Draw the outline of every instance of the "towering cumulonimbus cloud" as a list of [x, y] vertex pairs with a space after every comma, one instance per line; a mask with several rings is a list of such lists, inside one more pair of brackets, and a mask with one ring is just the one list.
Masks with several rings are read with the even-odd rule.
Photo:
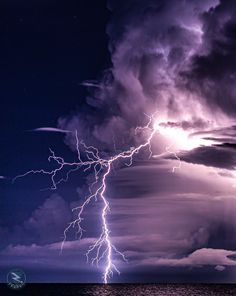
[[[119, 149], [136, 144], [137, 138], [134, 131], [136, 126], [144, 124], [146, 119], [145, 114], [151, 114], [156, 111], [159, 122], [167, 125], [191, 128], [191, 132], [198, 132], [205, 128], [212, 129], [223, 126], [229, 126], [231, 118], [228, 114], [233, 113], [231, 105], [235, 105], [233, 79], [234, 62], [231, 63], [234, 46], [231, 18], [234, 14], [233, 1], [219, 1], [215, 0], [201, 1], [192, 0], [164, 1], [149, 0], [145, 1], [133, 0], [124, 1], [110, 0], [108, 6], [112, 13], [111, 20], [106, 29], [110, 39], [109, 47], [111, 54], [112, 68], [106, 71], [100, 82], [85, 83], [91, 94], [86, 100], [84, 109], [70, 117], [60, 118], [58, 124], [60, 128], [68, 130], [78, 130], [79, 137], [84, 139], [87, 143], [95, 145], [101, 150], [109, 152], [115, 148]], [[67, 143], [74, 147], [73, 135], [66, 134]], [[230, 74], [225, 76], [224, 72]]]
[[[76, 152], [77, 160], [69, 163], [52, 150], [48, 160], [54, 162], [52, 169], [31, 170], [14, 178], [14, 180], [28, 175], [41, 173], [51, 177], [53, 190], [63, 182], [69, 180], [70, 175], [78, 170], [76, 180], [70, 179], [77, 188], [79, 200], [70, 203], [57, 195], [50, 196], [21, 226], [14, 227], [13, 236], [7, 228], [0, 226], [0, 232], [6, 237], [4, 245], [9, 246], [0, 254], [7, 267], [11, 261], [26, 259], [21, 254], [29, 253], [28, 264], [35, 264], [34, 258], [41, 254], [49, 257], [50, 272], [53, 265], [58, 266], [57, 260], [51, 255], [51, 251], [59, 249], [57, 238], [64, 224], [68, 224], [64, 231], [64, 238], [61, 249], [65, 246], [66, 257], [64, 274], [68, 274], [68, 265], [75, 270], [93, 270], [77, 261], [78, 253], [73, 251], [78, 248], [81, 254], [87, 249], [87, 255], [94, 251], [96, 257], [91, 259], [93, 263], [105, 258], [104, 283], [116, 268], [116, 263], [129, 279], [128, 273], [132, 274], [131, 281], [138, 270], [141, 281], [145, 281], [146, 273], [155, 283], [158, 269], [158, 281], [162, 272], [166, 275], [170, 270], [170, 280], [175, 270], [177, 281], [184, 278], [198, 280], [204, 277], [211, 282], [216, 270], [230, 273], [235, 263], [235, 211], [236, 126], [233, 120], [236, 112], [235, 87], [235, 38], [236, 26], [234, 22], [236, 10], [234, 0], [108, 0], [108, 6], [112, 13], [107, 29], [112, 65], [111, 69], [106, 70], [99, 81], [87, 81], [83, 83], [89, 93], [81, 109], [66, 117], [61, 117], [58, 122], [58, 128], [42, 127], [33, 131], [40, 132], [61, 132], [65, 134], [67, 144]], [[132, 158], [146, 152], [153, 158], [132, 164]], [[81, 238], [79, 245], [70, 239], [75, 225]], [[119, 161], [128, 166], [123, 169], [112, 171]], [[124, 260], [123, 253], [130, 264], [119, 262], [119, 254]], [[196, 275], [192, 279], [192, 266], [202, 277]], [[111, 206], [112, 215], [108, 217], [108, 202]], [[84, 233], [80, 224], [84, 217], [83, 226], [88, 232]], [[188, 277], [181, 278], [181, 267]], [[89, 202], [98, 198], [100, 202], [94, 204]], [[122, 253], [116, 252], [113, 242]], [[68, 198], [71, 191], [63, 191]], [[235, 271], [229, 279], [235, 280]], [[12, 241], [20, 245], [8, 245]], [[131, 162], [124, 162], [130, 158]]]

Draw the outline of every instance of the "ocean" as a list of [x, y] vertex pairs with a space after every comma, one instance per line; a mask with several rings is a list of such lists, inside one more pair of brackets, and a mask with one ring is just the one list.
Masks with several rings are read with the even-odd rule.
[[20, 290], [14, 291], [5, 284], [0, 284], [0, 296], [7, 296], [19, 295], [30, 296], [99, 296], [168, 296], [231, 296], [236, 295], [236, 285], [232, 284], [180, 284], [117, 284], [101, 285], [93, 284], [89, 285], [73, 284], [28, 284]]

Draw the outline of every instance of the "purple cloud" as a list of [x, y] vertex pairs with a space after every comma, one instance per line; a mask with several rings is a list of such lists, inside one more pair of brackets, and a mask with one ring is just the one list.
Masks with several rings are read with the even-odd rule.
[[[147, 263], [155, 265], [179, 266], [197, 266], [201, 267], [203, 265], [211, 265], [236, 266], [236, 261], [229, 258], [228, 256], [236, 254], [236, 251], [225, 250], [221, 249], [210, 249], [204, 248], [195, 251], [189, 255], [185, 257], [178, 259], [171, 259], [167, 258], [157, 259], [156, 261], [152, 259], [154, 258], [148, 259], [146, 259], [143, 263], [143, 264], [147, 264]], [[219, 266], [217, 269], [219, 270]]]
[[[149, 114], [158, 111], [158, 118], [165, 124], [178, 127], [191, 133], [206, 129], [220, 127], [228, 122], [228, 117], [221, 116], [221, 122], [217, 121], [209, 108], [208, 103], [200, 98], [199, 94], [189, 89], [184, 73], [192, 69], [192, 60], [201, 53], [205, 46], [203, 15], [218, 7], [218, 1], [210, 0], [203, 3], [179, 1], [175, 3], [171, 1], [159, 1], [149, 0], [144, 3], [139, 1], [127, 1], [109, 1], [109, 6], [113, 13], [113, 18], [107, 29], [110, 39], [112, 66], [98, 82], [84, 82], [87, 87], [91, 85], [90, 94], [87, 100], [88, 105], [85, 111], [71, 116], [60, 118], [58, 122], [59, 129], [78, 130], [79, 138], [90, 144], [97, 146], [100, 150], [108, 152], [114, 151], [114, 146], [119, 151], [136, 144], [143, 135], [135, 135], [134, 130], [136, 126], [145, 124], [145, 119], [144, 113]], [[72, 135], [66, 134], [67, 143], [73, 149], [75, 142]]]
[[37, 208], [31, 213], [30, 217], [21, 224], [17, 225], [10, 229], [6, 228], [0, 228], [0, 232], [4, 234], [4, 240], [2, 240], [2, 244], [5, 246], [8, 244], [40, 244], [42, 245], [47, 243], [59, 241], [62, 239], [65, 226], [69, 223], [72, 217], [71, 214], [71, 210], [69, 204], [65, 202], [63, 198], [56, 194], [54, 194], [43, 202], [44, 203]]

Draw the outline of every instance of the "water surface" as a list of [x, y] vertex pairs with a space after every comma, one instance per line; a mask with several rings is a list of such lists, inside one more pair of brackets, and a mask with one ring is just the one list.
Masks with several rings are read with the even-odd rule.
[[69, 284], [27, 284], [22, 290], [14, 291], [7, 287], [6, 284], [1, 284], [0, 289], [0, 295], [8, 296], [12, 295], [37, 296], [35, 295], [44, 296], [140, 296], [210, 296], [236, 296], [236, 285], [230, 284], [198, 284], [194, 285], [186, 284], [149, 284], [145, 285], [131, 284], [122, 284], [100, 285], [93, 284], [91, 285]]

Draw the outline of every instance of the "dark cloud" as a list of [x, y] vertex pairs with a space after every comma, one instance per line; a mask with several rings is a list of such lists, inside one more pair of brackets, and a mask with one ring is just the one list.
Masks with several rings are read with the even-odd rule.
[[210, 166], [227, 169], [234, 170], [234, 169], [236, 165], [236, 156], [235, 145], [233, 144], [228, 144], [226, 143], [224, 144], [212, 146], [205, 146], [196, 148], [190, 151], [181, 153], [180, 157], [182, 161], [190, 162], [191, 163], [202, 164], [206, 166]]
[[158, 196], [162, 194], [172, 194], [181, 192], [186, 194], [197, 193], [202, 192], [203, 189], [207, 190], [208, 186], [206, 182], [200, 178], [198, 182], [192, 180], [192, 176], [191, 175], [183, 177], [181, 171], [177, 174], [173, 174], [172, 170], [172, 166], [176, 165], [172, 163], [168, 164], [161, 164], [157, 161], [150, 162], [144, 162], [140, 161], [136, 166], [122, 169], [115, 173], [109, 180], [109, 191], [111, 191], [111, 197], [118, 198], [122, 196], [126, 196], [128, 198], [143, 198], [150, 195], [154, 194]]
[[176, 128], [181, 128], [184, 130], [189, 130], [196, 128], [203, 129], [208, 127], [209, 126], [209, 122], [202, 120], [204, 119], [198, 118], [192, 118], [192, 120], [190, 121], [185, 120], [180, 122], [171, 122], [169, 121], [164, 123], [160, 123], [159, 125], [165, 127], [173, 128], [178, 127]]
[[188, 73], [188, 85], [192, 91], [197, 92], [204, 99], [206, 104], [216, 109], [218, 108], [223, 112], [231, 116], [235, 115], [236, 106], [235, 93], [235, 86], [236, 78], [235, 74], [236, 64], [235, 54], [236, 46], [236, 23], [235, 18], [236, 14], [236, 10], [234, 1], [227, 1], [221, 0], [219, 5], [202, 14], [204, 36], [203, 36], [202, 53], [196, 54], [193, 58], [192, 67]]

